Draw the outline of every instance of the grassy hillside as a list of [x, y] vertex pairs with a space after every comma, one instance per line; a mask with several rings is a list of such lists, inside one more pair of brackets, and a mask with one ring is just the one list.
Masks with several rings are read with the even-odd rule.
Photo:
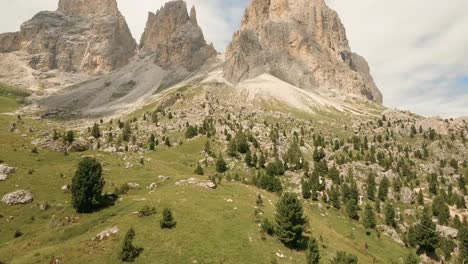
[[[65, 263], [118, 263], [118, 257], [125, 232], [132, 226], [136, 232], [135, 245], [143, 247], [144, 251], [135, 263], [272, 263], [273, 259], [280, 263], [305, 263], [305, 253], [288, 249], [275, 238], [267, 236], [263, 239], [254, 217], [255, 203], [258, 194], [264, 196], [264, 217], [274, 218], [275, 204], [279, 196], [239, 182], [229, 182], [225, 179], [215, 191], [192, 185], [177, 186], [175, 182], [192, 177], [207, 181], [208, 176], [195, 176], [193, 172], [206, 142], [206, 137], [199, 137], [172, 148], [158, 146], [156, 151], [143, 154], [131, 153], [108, 154], [94, 151], [65, 154], [40, 148], [37, 154], [31, 152], [31, 141], [40, 135], [42, 129], [54, 127], [54, 122], [23, 119], [25, 123], [19, 132], [11, 133], [7, 129], [17, 116], [4, 114], [18, 107], [16, 97], [25, 95], [3, 94], [0, 98], [0, 161], [18, 169], [5, 181], [0, 183], [0, 196], [18, 189], [31, 190], [35, 201], [27, 205], [7, 206], [0, 203], [0, 261], [7, 263], [47, 263], [52, 257], [59, 258]], [[399, 262], [409, 251], [383, 235], [378, 238], [374, 231], [368, 236], [360, 224], [342, 216], [343, 213], [320, 202], [305, 201], [305, 208], [310, 224], [310, 235], [319, 240], [321, 257], [325, 264], [338, 250], [349, 252], [358, 256], [360, 263], [382, 263]], [[122, 195], [115, 205], [91, 214], [77, 214], [70, 206], [70, 191], [62, 191], [62, 186], [70, 184], [78, 162], [82, 156], [94, 156], [102, 162], [106, 181], [105, 190], [110, 193], [116, 188], [126, 183], [136, 183], [141, 186], [141, 190], [132, 190], [126, 195]], [[162, 230], [158, 227], [163, 207], [173, 208], [178, 227], [171, 230]], [[117, 234], [104, 241], [92, 241], [99, 232], [116, 225], [120, 230]], [[141, 218], [134, 214], [145, 205], [155, 206], [158, 214]], [[146, 188], [152, 183], [159, 184], [155, 192], [151, 192]], [[42, 211], [39, 205], [47, 202], [50, 208]], [[168, 181], [159, 180], [158, 175], [170, 176]], [[134, 164], [133, 168], [125, 169], [126, 162]], [[24, 234], [19, 237], [13, 237], [17, 230]], [[145, 161], [143, 166], [139, 162], [143, 156]], [[205, 175], [213, 173], [209, 170]], [[286, 257], [277, 257], [282, 254]]]

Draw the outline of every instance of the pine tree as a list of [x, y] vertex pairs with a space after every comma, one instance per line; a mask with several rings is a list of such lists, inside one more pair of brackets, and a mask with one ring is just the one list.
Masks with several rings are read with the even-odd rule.
[[337, 209], [339, 209], [341, 208], [340, 199], [340, 193], [338, 189], [333, 186], [332, 187], [330, 193], [330, 201], [333, 207]]
[[95, 159], [87, 157], [80, 161], [78, 168], [72, 180], [71, 190], [72, 196], [72, 204], [78, 213], [87, 213], [91, 212], [99, 206], [101, 201], [103, 188], [105, 183], [102, 177], [102, 165]]
[[171, 145], [169, 137], [165, 137], [164, 143], [167, 147], [171, 147]]
[[237, 152], [237, 146], [234, 139], [231, 139], [228, 144], [228, 147], [227, 152], [228, 156], [233, 157], [237, 157], [238, 153]]
[[303, 180], [302, 183], [302, 194], [304, 199], [310, 199], [312, 195], [311, 192], [312, 191], [311, 184], [310, 180]]
[[422, 190], [421, 190], [418, 192], [417, 201], [420, 206], [424, 206], [424, 198]]
[[252, 167], [253, 166], [252, 161], [252, 156], [250, 150], [248, 150], [245, 155], [245, 156], [244, 160], [246, 164], [248, 167]]
[[450, 211], [442, 196], [438, 195], [433, 201], [432, 208], [433, 215], [437, 217], [439, 224], [444, 225], [448, 224], [448, 223], [450, 219]]
[[122, 250], [120, 254], [119, 259], [124, 262], [133, 262], [140, 254], [143, 249], [138, 247], [136, 247], [132, 244], [135, 235], [135, 231], [131, 227], [126, 234], [122, 247]]
[[436, 230], [436, 224], [432, 221], [431, 216], [428, 209], [425, 208], [420, 222], [410, 229], [408, 233], [408, 241], [410, 245], [414, 246], [418, 246], [423, 251], [427, 253], [434, 253], [435, 249], [439, 247], [440, 243], [440, 238]]
[[263, 200], [260, 194], [258, 194], [256, 201], [256, 205], [259, 207], [263, 206]]
[[185, 138], [190, 139], [196, 137], [198, 135], [198, 131], [196, 127], [192, 126], [188, 126], [186, 131], [185, 134]]
[[395, 228], [397, 225], [395, 219], [395, 211], [392, 204], [390, 203], [386, 203], [384, 206], [385, 224]]
[[307, 225], [308, 225], [306, 217], [304, 216], [302, 204], [295, 194], [291, 193], [284, 193], [279, 200], [276, 206], [276, 216], [277, 230], [276, 232], [279, 240], [287, 246], [294, 247], [298, 245], [302, 238], [302, 234]]
[[216, 171], [219, 173], [223, 173], [227, 171], [228, 170], [227, 165], [221, 153], [218, 157], [217, 161], [216, 162]]
[[173, 216], [172, 211], [168, 208], [164, 208], [162, 214], [162, 218], [160, 222], [160, 227], [164, 229], [170, 229], [175, 227], [176, 226], [176, 222]]
[[459, 258], [461, 261], [462, 264], [463, 262], [463, 260], [467, 260], [468, 258], [468, 227], [467, 225], [463, 225], [459, 230], [458, 236], [460, 253], [459, 254]]
[[367, 195], [368, 199], [373, 201], [375, 198], [376, 189], [375, 176], [372, 172], [371, 174], [369, 174], [367, 181]]
[[349, 199], [346, 203], [346, 210], [347, 214], [351, 219], [358, 220], [359, 218], [358, 212], [359, 208], [356, 200], [354, 199]]
[[370, 204], [367, 204], [365, 207], [363, 215], [363, 225], [365, 228], [369, 228], [372, 229], [376, 227], [376, 217], [374, 212]]
[[98, 124], [96, 123], [95, 122], [91, 131], [91, 135], [95, 138], [96, 138], [96, 139], [101, 137], [100, 129]]
[[73, 143], [74, 139], [74, 132], [72, 130], [68, 130], [66, 133], [64, 140], [65, 138], [65, 142], [67, 142], [69, 144]]
[[131, 128], [129, 122], [126, 122], [123, 128], [122, 135], [122, 139], [126, 142], [128, 142], [130, 140], [131, 136]]
[[197, 166], [194, 172], [196, 174], [202, 176], [200, 175], [204, 175], [204, 171], [203, 168], [202, 168], [200, 163], [197, 163]]
[[387, 198], [388, 193], [389, 189], [390, 183], [387, 177], [384, 176], [380, 183], [380, 184], [378, 192], [378, 196], [381, 201], [385, 201]]
[[317, 241], [313, 238], [310, 238], [308, 244], [307, 249], [305, 253], [306, 255], [306, 263], [309, 264], [319, 264], [320, 262], [320, 258], [319, 249]]
[[155, 149], [156, 144], [155, 143], [155, 135], [153, 134], [151, 134], [148, 143], [149, 141], [149, 150], [154, 151]]

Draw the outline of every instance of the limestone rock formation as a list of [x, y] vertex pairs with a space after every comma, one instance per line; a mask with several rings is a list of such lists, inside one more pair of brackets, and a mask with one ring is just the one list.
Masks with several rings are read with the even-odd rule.
[[263, 73], [268, 73], [282, 80], [304, 89], [314, 90], [339, 91], [358, 95], [377, 102], [382, 103], [382, 96], [371, 77], [369, 67], [365, 59], [355, 53], [351, 52], [345, 30], [336, 12], [330, 9], [323, 0], [253, 0], [243, 16], [240, 30], [234, 36], [226, 51], [226, 62], [224, 66], [224, 75], [227, 80], [235, 83], [256, 77]]
[[56, 69], [63, 72], [82, 72], [94, 74], [111, 71], [128, 63], [129, 59], [133, 56], [136, 48], [136, 43], [132, 36], [125, 20], [118, 10], [116, 0], [59, 0], [58, 11], [44, 11], [37, 14], [30, 20], [22, 24], [20, 32], [0, 34], [0, 53], [19, 52], [25, 52], [27, 56], [22, 56], [32, 70], [46, 71]]
[[23, 190], [20, 190], [4, 195], [2, 199], [2, 202], [8, 205], [25, 204], [31, 203], [33, 201], [33, 197], [31, 193], [29, 191]]
[[168, 2], [160, 9], [155, 13], [150, 12], [148, 18], [145, 30], [140, 41], [140, 49], [142, 53], [156, 53], [155, 63], [164, 68], [173, 66], [181, 66], [189, 70], [197, 69], [200, 66], [209, 58], [217, 54], [213, 46], [206, 43], [202, 30], [198, 25], [195, 8], [193, 6], [189, 16], [186, 3], [180, 0]]

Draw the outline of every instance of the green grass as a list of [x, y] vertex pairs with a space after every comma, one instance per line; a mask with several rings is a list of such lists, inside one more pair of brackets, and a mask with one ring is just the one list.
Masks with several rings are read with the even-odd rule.
[[[19, 169], [5, 181], [0, 183], [0, 195], [19, 189], [31, 190], [35, 201], [30, 205], [12, 206], [0, 205], [0, 260], [11, 264], [26, 263], [47, 263], [53, 256], [61, 259], [65, 263], [119, 263], [118, 257], [125, 232], [132, 226], [136, 232], [135, 244], [145, 249], [135, 263], [214, 263], [270, 263], [274, 258], [280, 263], [305, 263], [304, 252], [287, 249], [275, 237], [268, 237], [263, 241], [254, 218], [254, 209], [257, 193], [264, 195], [264, 215], [272, 220], [278, 196], [241, 183], [224, 181], [217, 190], [207, 190], [197, 186], [175, 186], [177, 181], [191, 177], [207, 180], [207, 176], [195, 176], [193, 172], [207, 138], [196, 138], [174, 148], [158, 146], [156, 150], [143, 156], [150, 159], [143, 165], [139, 165], [140, 154], [129, 153], [114, 155], [91, 151], [66, 155], [42, 149], [36, 154], [31, 153], [31, 141], [39, 135], [40, 129], [51, 128], [55, 124], [26, 119], [24, 125], [19, 127], [19, 133], [10, 133], [5, 128], [17, 118], [9, 115], [0, 115], [0, 160]], [[333, 209], [320, 208], [315, 204], [305, 204], [305, 211], [310, 221], [310, 235], [318, 239], [322, 237], [320, 248], [323, 262], [327, 263], [338, 250], [344, 250], [358, 256], [361, 263], [371, 263], [374, 257], [378, 263], [388, 263], [392, 260], [397, 261], [409, 252], [383, 235], [379, 239], [374, 232], [368, 237], [360, 224], [343, 217], [343, 213]], [[92, 214], [77, 215], [70, 205], [70, 192], [61, 190], [62, 186], [70, 183], [78, 162], [83, 155], [92, 155], [102, 161], [106, 183], [105, 192], [111, 192], [126, 182], [139, 183], [142, 190], [132, 190], [113, 206]], [[159, 226], [160, 214], [164, 207], [173, 208], [178, 227], [171, 230], [161, 230]], [[0, 112], [14, 111], [18, 106], [14, 97], [0, 95]], [[113, 226], [120, 227], [120, 233], [100, 242], [92, 240], [98, 233]], [[146, 204], [157, 207], [157, 214], [142, 219], [133, 214]], [[51, 224], [64, 222], [68, 218], [78, 217], [77, 222], [64, 227]], [[43, 212], [38, 205], [47, 201], [52, 206]], [[147, 188], [153, 182], [158, 184], [157, 190], [151, 194]], [[162, 182], [158, 179], [159, 175], [171, 176], [170, 180]], [[12, 236], [18, 229], [25, 234], [17, 239]], [[124, 169], [127, 161], [136, 165], [130, 169]], [[278, 258], [275, 254], [279, 251], [285, 254], [287, 258]], [[35, 132], [27, 131], [29, 126], [33, 127]], [[211, 167], [205, 175], [213, 173]], [[232, 203], [225, 201], [232, 198]]]

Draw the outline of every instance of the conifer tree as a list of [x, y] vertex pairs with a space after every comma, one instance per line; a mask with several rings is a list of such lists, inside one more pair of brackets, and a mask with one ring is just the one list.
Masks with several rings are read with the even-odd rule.
[[387, 177], [384, 176], [380, 183], [380, 184], [378, 192], [378, 196], [381, 201], [385, 201], [387, 198], [388, 193], [389, 189], [390, 183]]
[[98, 138], [102, 137], [101, 136], [99, 125], [96, 123], [94, 123], [91, 133], [92, 136], [97, 139]]
[[395, 228], [397, 225], [395, 219], [395, 211], [392, 204], [390, 203], [386, 203], [384, 206], [385, 224]]
[[162, 214], [162, 218], [160, 222], [160, 227], [163, 229], [170, 229], [175, 227], [176, 226], [176, 222], [173, 216], [173, 215], [172, 211], [168, 208], [164, 208]]
[[358, 220], [359, 218], [358, 212], [359, 208], [356, 200], [354, 199], [349, 199], [346, 203], [346, 210], [347, 214], [350, 218], [354, 220]]
[[307, 246], [306, 255], [306, 263], [309, 264], [319, 264], [320, 262], [320, 256], [318, 244], [315, 238], [310, 238]]
[[374, 212], [370, 204], [367, 204], [365, 207], [363, 215], [363, 226], [366, 228], [368, 228], [372, 229], [376, 227], [376, 217]]
[[436, 224], [432, 221], [431, 216], [429, 210], [425, 208], [420, 222], [410, 229], [408, 233], [408, 241], [410, 245], [419, 247], [419, 249], [427, 253], [434, 253], [435, 249], [439, 247], [440, 243], [440, 238], [436, 230]]
[[367, 195], [368, 199], [373, 201], [375, 198], [376, 188], [375, 177], [376, 176], [372, 173], [368, 175], [367, 184]]
[[202, 176], [200, 175], [204, 175], [204, 171], [203, 168], [202, 168], [200, 163], [197, 163], [197, 166], [194, 172], [196, 174]]
[[279, 240], [286, 245], [290, 247], [296, 247], [302, 239], [302, 234], [304, 230], [307, 226], [307, 219], [304, 215], [302, 204], [295, 194], [291, 193], [284, 193], [279, 200], [276, 206], [276, 211], [277, 213], [275, 218], [277, 226], [277, 230], [276, 232]]
[[227, 171], [228, 170], [227, 165], [221, 153], [218, 157], [217, 161], [216, 162], [216, 171], [219, 173], [223, 173]]
[[78, 213], [87, 213], [91, 212], [99, 206], [101, 201], [104, 184], [104, 180], [102, 176], [102, 165], [95, 159], [87, 157], [80, 161], [78, 168], [72, 180], [71, 188], [72, 198], [72, 204]]
[[140, 254], [143, 249], [138, 247], [136, 247], [132, 244], [135, 235], [135, 231], [131, 227], [126, 234], [122, 247], [122, 250], [119, 256], [119, 259], [124, 262], [133, 262]]

